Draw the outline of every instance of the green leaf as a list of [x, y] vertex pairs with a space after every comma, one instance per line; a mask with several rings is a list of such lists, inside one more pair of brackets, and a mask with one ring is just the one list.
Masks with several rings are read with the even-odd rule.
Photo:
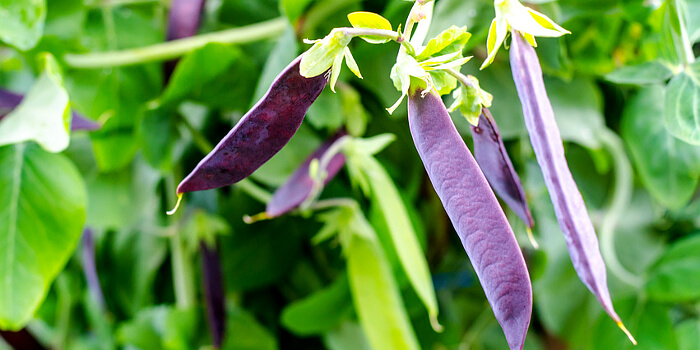
[[51, 283], [66, 263], [73, 251], [81, 234], [85, 218], [86, 197], [85, 186], [75, 166], [62, 155], [49, 153], [32, 144], [23, 143], [0, 148], [0, 200], [0, 250], [0, 315], [0, 329], [19, 329], [26, 325], [44, 299]]
[[658, 122], [663, 110], [662, 104], [664, 91], [660, 86], [655, 85], [643, 89], [633, 98], [629, 101], [623, 114], [622, 127], [622, 134], [631, 152], [632, 158], [644, 185], [654, 198], [669, 209], [680, 209], [690, 200], [698, 183], [698, 178], [700, 174], [700, 147], [690, 145], [675, 138]]
[[227, 321], [226, 336], [221, 348], [223, 350], [275, 350], [279, 348], [275, 337], [263, 326], [247, 311], [236, 306], [229, 306], [227, 309]]
[[678, 302], [691, 301], [700, 299], [700, 253], [700, 235], [695, 235], [674, 243], [654, 265], [650, 271], [648, 280], [645, 288], [650, 299], [665, 302]]
[[284, 14], [286, 15], [290, 22], [293, 22], [299, 18], [304, 12], [304, 11], [313, 0], [280, 0], [280, 6]]
[[174, 110], [169, 108], [160, 107], [155, 109], [150, 109], [145, 112], [141, 121], [140, 131], [142, 148], [142, 152], [145, 159], [153, 168], [162, 170], [165, 172], [170, 172], [184, 151], [184, 144], [176, 142], [180, 139], [180, 133], [177, 127], [177, 117]]
[[673, 76], [673, 71], [665, 64], [659, 61], [652, 61], [636, 65], [623, 67], [612, 72], [606, 75], [605, 78], [610, 81], [620, 84], [647, 84], [662, 83]]
[[678, 342], [678, 350], [694, 350], [700, 348], [700, 320], [696, 319], [691, 319], [684, 321], [677, 325], [675, 329], [676, 331]]
[[303, 299], [294, 302], [288, 305], [282, 310], [281, 323], [295, 334], [302, 336], [325, 333], [339, 326], [342, 322], [350, 317], [353, 313], [351, 297], [348, 282], [346, 276], [342, 275], [333, 284], [326, 288], [316, 292]]
[[0, 3], [0, 40], [23, 51], [29, 50], [34, 47], [42, 36], [46, 14], [46, 0], [2, 0]]
[[117, 335], [119, 340], [122, 345], [129, 345], [140, 349], [167, 350], [181, 350], [192, 349], [196, 339], [198, 325], [200, 322], [197, 310], [193, 309], [182, 310], [164, 306], [157, 306], [151, 308], [143, 309], [138, 313], [134, 319], [123, 324], [117, 331]]
[[700, 61], [692, 64], [690, 68], [673, 77], [666, 88], [666, 96], [664, 102], [664, 120], [667, 130], [676, 137], [688, 143], [695, 145], [700, 145]]
[[347, 261], [348, 274], [355, 308], [362, 327], [373, 349], [418, 349], [419, 346], [404, 306], [389, 263], [373, 230], [360, 211], [356, 209], [352, 227], [353, 232], [344, 245], [344, 251]]
[[425, 60], [432, 56], [449, 54], [456, 52], [461, 52], [471, 36], [466, 27], [461, 27], [451, 26], [436, 37], [430, 40], [424, 49], [416, 58], [419, 62]]
[[427, 261], [418, 241], [417, 236], [401, 198], [398, 190], [386, 171], [374, 157], [364, 157], [362, 163], [371, 188], [373, 201], [378, 204], [385, 217], [391, 238], [401, 265], [412, 286], [428, 311], [433, 327], [437, 330], [442, 329], [437, 320], [438, 312], [437, 301]]
[[28, 141], [35, 141], [47, 151], [55, 153], [60, 152], [67, 148], [69, 144], [70, 114], [68, 94], [64, 88], [57, 64], [54, 58], [48, 54], [44, 56], [45, 62], [44, 70], [20, 104], [5, 117], [0, 124], [0, 146]]
[[325, 334], [324, 338], [324, 343], [329, 350], [372, 350], [361, 327], [357, 323], [351, 322], [344, 322], [340, 327]]
[[232, 101], [235, 107], [246, 109], [252, 96], [252, 87], [243, 82], [254, 80], [255, 68], [242, 51], [234, 46], [217, 43], [210, 43], [184, 57], [178, 64], [161, 98], [162, 104], [172, 104], [187, 99], [205, 103], [211, 106], [230, 106]]
[[458, 83], [457, 79], [448, 73], [444, 71], [440, 70], [434, 70], [428, 72], [434, 87], [440, 95], [444, 95], [449, 93], [456, 88]]
[[[359, 11], [348, 14], [348, 19], [354, 28], [359, 28], [388, 30], [392, 30], [392, 25], [387, 19], [375, 13], [362, 11]], [[390, 39], [377, 36], [361, 36], [361, 38], [370, 43], [379, 44], [390, 41]]]

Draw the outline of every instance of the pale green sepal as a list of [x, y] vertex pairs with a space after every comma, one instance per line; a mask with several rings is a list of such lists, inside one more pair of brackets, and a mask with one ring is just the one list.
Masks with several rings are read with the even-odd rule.
[[313, 46], [303, 55], [300, 65], [300, 74], [307, 78], [315, 77], [324, 73], [333, 65], [336, 60], [337, 56], [343, 56], [345, 47], [348, 45], [352, 38], [340, 30], [335, 29], [321, 40], [315, 41]]
[[509, 25], [516, 30], [530, 34], [534, 36], [553, 37], [558, 37], [568, 33], [569, 32], [558, 26], [562, 30], [554, 29], [550, 24], [552, 21], [542, 14], [538, 14], [538, 18], [548, 25], [545, 27], [533, 17], [532, 13], [537, 13], [516, 1], [511, 0], [506, 2], [501, 8], [502, 13], [508, 24]]
[[504, 18], [497, 16], [492, 22], [489, 32], [487, 42], [488, 56], [480, 68], [482, 70], [489, 66], [494, 60], [497, 53], [505, 39], [508, 31], [508, 24]]
[[342, 64], [344, 55], [337, 55], [332, 65], [331, 71], [330, 80], [329, 84], [332, 91], [335, 92], [335, 86], [341, 70], [342, 68]]
[[363, 79], [358, 66], [349, 48], [345, 46], [344, 52], [345, 62], [348, 67], [358, 78]]

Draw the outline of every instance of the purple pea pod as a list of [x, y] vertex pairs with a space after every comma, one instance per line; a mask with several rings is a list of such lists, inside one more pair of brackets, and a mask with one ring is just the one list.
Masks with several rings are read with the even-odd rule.
[[511, 350], [523, 348], [532, 313], [532, 291], [528, 272], [522, 253], [509, 224], [485, 177], [452, 123], [448, 112], [439, 96], [432, 91], [423, 97], [420, 91], [413, 91], [409, 93], [408, 112], [410, 130], [418, 152], [430, 179], [457, 233], [482, 285], [487, 298], [502, 329]]
[[628, 336], [636, 344], [614, 309], [607, 285], [606, 269], [600, 251], [597, 237], [582, 197], [568, 167], [560, 134], [555, 119], [552, 107], [546, 91], [538, 58], [533, 47], [526, 42], [518, 32], [513, 31], [510, 53], [511, 69], [519, 97], [521, 101], [525, 118], [525, 122], [536, 157], [541, 169], [554, 206], [555, 213], [566, 241], [573, 265], [580, 279], [596, 297], [606, 312]]
[[102, 310], [106, 310], [106, 305], [103, 292], [99, 280], [95, 258], [96, 254], [95, 249], [94, 235], [91, 229], [85, 228], [83, 232], [82, 241], [82, 262], [83, 270], [87, 283], [89, 292], [93, 297], [98, 305]]
[[[277, 217], [294, 209], [304, 202], [313, 191], [315, 184], [309, 173], [310, 165], [314, 158], [320, 160], [332, 144], [347, 133], [341, 130], [325, 142], [299, 166], [286, 182], [275, 191], [272, 198], [267, 204], [265, 214], [267, 218]], [[324, 179], [324, 185], [328, 183], [340, 170], [345, 164], [345, 156], [341, 153], [337, 153], [332, 157], [325, 170], [327, 175]]]
[[213, 344], [217, 350], [221, 347], [226, 327], [226, 319], [223, 280], [221, 267], [219, 257], [215, 249], [208, 246], [205, 241], [200, 241], [200, 249], [202, 261], [202, 279], [210, 331], [212, 336]]
[[205, 0], [174, 0], [171, 2], [168, 20], [167, 41], [190, 37], [196, 35], [200, 25], [201, 12], [205, 4]]
[[[205, 4], [205, 0], [172, 0], [168, 18], [168, 25], [166, 37], [167, 41], [175, 40], [190, 37], [196, 35], [200, 25], [201, 14]], [[174, 70], [178, 60], [170, 60], [165, 63], [164, 68], [164, 76], [166, 81], [168, 81]]]
[[491, 186], [496, 193], [526, 224], [530, 228], [534, 227], [534, 223], [520, 179], [511, 162], [496, 124], [488, 108], [482, 108], [482, 113], [479, 118], [478, 127], [470, 124], [474, 145], [474, 157]]
[[300, 75], [299, 67], [302, 55], [300, 55], [285, 68], [277, 77], [267, 92], [257, 103], [236, 125], [178, 186], [178, 195], [187, 192], [211, 189], [231, 185], [249, 176], [279, 151], [291, 138], [299, 128], [307, 110], [327, 84], [326, 73], [312, 78], [306, 78]]
[[[0, 89], [0, 120], [4, 119], [4, 117], [20, 104], [24, 96], [23, 95], [6, 90]], [[76, 131], [83, 130], [92, 131], [100, 129], [102, 125], [79, 114], [79, 113], [72, 111], [71, 115], [72, 117], [71, 130]]]

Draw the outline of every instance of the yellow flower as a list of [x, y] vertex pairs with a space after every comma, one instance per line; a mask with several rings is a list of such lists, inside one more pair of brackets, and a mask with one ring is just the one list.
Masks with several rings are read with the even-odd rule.
[[517, 0], [495, 0], [494, 3], [496, 16], [492, 22], [490, 28], [487, 41], [488, 57], [482, 65], [480, 69], [484, 69], [493, 62], [495, 56], [506, 37], [508, 32], [512, 29], [520, 32], [523, 36], [531, 45], [536, 46], [535, 36], [550, 37], [557, 37], [571, 33], [557, 24], [545, 15], [524, 6]]

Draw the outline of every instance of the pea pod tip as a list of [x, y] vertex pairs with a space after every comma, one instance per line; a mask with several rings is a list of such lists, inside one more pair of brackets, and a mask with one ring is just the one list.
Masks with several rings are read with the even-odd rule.
[[166, 212], [167, 215], [174, 215], [178, 209], [182, 200], [183, 194], [183, 193], [178, 192], [177, 197], [177, 201], [174, 208]]
[[437, 312], [430, 312], [429, 315], [430, 322], [431, 326], [435, 332], [440, 333], [444, 332], [444, 327], [440, 324], [437, 316]]
[[632, 343], [634, 346], [638, 345], [638, 343], [634, 337], [631, 333], [625, 326], [622, 321], [616, 321], [617, 326], [621, 329]]

